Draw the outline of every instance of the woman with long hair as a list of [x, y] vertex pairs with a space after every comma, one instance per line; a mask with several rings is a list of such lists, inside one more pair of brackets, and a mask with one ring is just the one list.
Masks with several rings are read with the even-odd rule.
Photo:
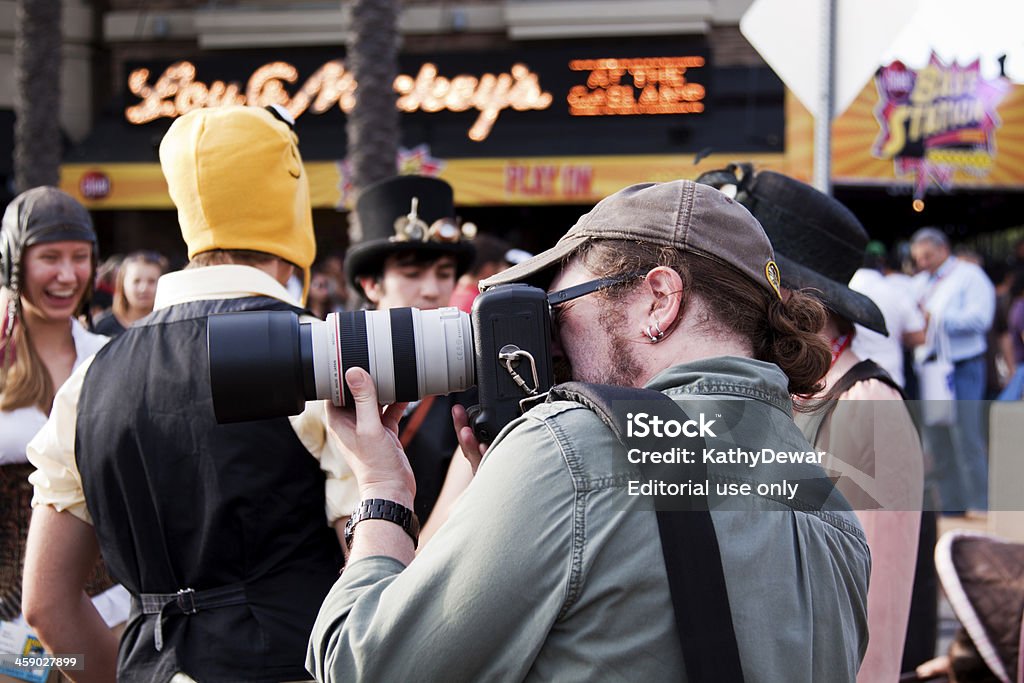
[[[87, 309], [96, 263], [96, 237], [88, 211], [68, 195], [53, 187], [38, 187], [22, 193], [6, 208], [0, 229], [0, 397], [0, 620], [21, 620], [21, 575], [24, 550], [31, 510], [32, 486], [27, 480], [33, 469], [26, 457], [27, 444], [46, 421], [57, 391], [79, 363], [102, 347], [107, 338], [88, 332], [76, 317]], [[121, 613], [112, 616], [115, 624], [127, 617], [127, 602], [120, 600]], [[119, 600], [107, 593], [101, 600], [103, 607], [113, 607]]]
[[169, 269], [167, 259], [158, 253], [150, 251], [137, 251], [126, 256], [121, 264], [116, 278], [112, 309], [96, 321], [94, 328], [95, 332], [111, 337], [119, 335], [131, 324], [152, 312], [154, 304], [157, 280]]

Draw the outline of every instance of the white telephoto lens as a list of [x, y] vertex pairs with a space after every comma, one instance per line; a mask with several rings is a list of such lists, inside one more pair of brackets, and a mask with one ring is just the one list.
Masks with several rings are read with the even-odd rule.
[[329, 399], [337, 406], [345, 405], [346, 392], [343, 380], [345, 370], [355, 365], [366, 368], [374, 381], [380, 404], [417, 400], [427, 395], [445, 394], [466, 389], [475, 383], [472, 330], [469, 315], [452, 306], [423, 312], [414, 308], [401, 308], [384, 311], [360, 311], [328, 314], [326, 322], [310, 322], [313, 351], [313, 372], [317, 398]]
[[378, 402], [383, 405], [389, 405], [396, 402], [396, 365], [392, 340], [391, 317], [387, 311], [368, 311], [366, 315], [366, 343], [368, 354], [368, 370], [372, 377], [377, 390]]
[[421, 389], [421, 395], [445, 394], [466, 389], [475, 382], [475, 371], [472, 354], [472, 333], [468, 315], [453, 306], [427, 311], [420, 311], [415, 315], [418, 385]]
[[337, 335], [337, 313], [330, 313], [325, 322], [315, 321], [310, 323], [313, 352], [312, 356], [317, 399], [329, 399], [337, 406], [343, 405], [343, 396], [342, 389], [339, 379], [341, 375], [341, 358]]

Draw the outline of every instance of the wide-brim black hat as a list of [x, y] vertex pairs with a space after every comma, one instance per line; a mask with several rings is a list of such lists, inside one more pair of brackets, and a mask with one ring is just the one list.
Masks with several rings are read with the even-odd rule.
[[[867, 232], [853, 213], [837, 200], [804, 183], [778, 173], [763, 171], [753, 175], [748, 172], [736, 178], [737, 198], [762, 225], [772, 244], [781, 274], [782, 286], [791, 289], [811, 289], [825, 306], [847, 320], [884, 335], [888, 334], [884, 318], [878, 306], [868, 297], [849, 288], [848, 283], [863, 261], [864, 252], [869, 239]], [[707, 175], [721, 175], [721, 171]]]
[[[387, 257], [400, 252], [413, 251], [427, 255], [452, 256], [456, 262], [456, 278], [466, 272], [473, 261], [475, 249], [470, 239], [472, 235], [459, 228], [456, 222], [452, 186], [438, 178], [408, 175], [384, 179], [365, 188], [357, 199], [355, 208], [364, 236], [362, 241], [350, 247], [345, 257], [345, 268], [350, 284], [365, 295], [357, 277], [381, 274]], [[414, 213], [415, 220], [409, 220]]]

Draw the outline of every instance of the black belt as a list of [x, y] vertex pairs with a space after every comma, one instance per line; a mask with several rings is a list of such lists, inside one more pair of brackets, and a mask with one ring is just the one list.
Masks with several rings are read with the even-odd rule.
[[171, 606], [177, 607], [183, 615], [191, 615], [203, 611], [225, 607], [246, 604], [247, 600], [244, 584], [235, 584], [227, 586], [197, 591], [191, 588], [182, 589], [174, 593], [163, 594], [145, 593], [133, 597], [136, 606], [141, 606], [141, 613], [149, 615], [158, 614], [158, 620], [155, 627], [154, 640], [156, 651], [162, 651], [163, 645], [162, 626], [165, 615], [164, 611]]

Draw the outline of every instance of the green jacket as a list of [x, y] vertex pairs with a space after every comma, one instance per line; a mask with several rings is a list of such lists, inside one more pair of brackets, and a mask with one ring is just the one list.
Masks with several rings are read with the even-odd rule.
[[[654, 515], [646, 498], [628, 494], [630, 482], [642, 479], [620, 444], [592, 411], [569, 401], [537, 406], [498, 436], [449, 520], [409, 567], [386, 557], [367, 558], [348, 566], [325, 600], [311, 637], [306, 667], [321, 681], [686, 681]], [[823, 512], [795, 511], [784, 497], [745, 496], [714, 499], [713, 514], [746, 681], [852, 682], [866, 645], [866, 596], [870, 559], [858, 522], [841, 495], [831, 499]], [[791, 420], [786, 377], [774, 364], [724, 356], [673, 367], [656, 376], [647, 386], [683, 400], [691, 417], [697, 408], [716, 416], [715, 436], [706, 438], [710, 450], [770, 448], [778, 452], [812, 450]], [[823, 474], [816, 465], [759, 465], [709, 464], [711, 481], [797, 480]]]

